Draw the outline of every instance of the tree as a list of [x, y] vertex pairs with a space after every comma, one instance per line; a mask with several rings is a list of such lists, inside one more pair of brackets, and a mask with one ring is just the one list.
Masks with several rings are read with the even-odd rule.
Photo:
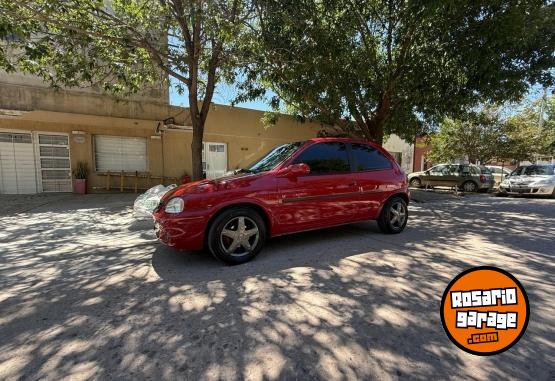
[[180, 93], [187, 91], [193, 132], [192, 146], [193, 179], [202, 178], [202, 143], [205, 124], [216, 85], [220, 80], [232, 80], [237, 64], [236, 44], [243, 34], [245, 23], [252, 14], [252, 8], [246, 0], [109, 0], [39, 0], [15, 2], [11, 0], [0, 0], [0, 63], [0, 67], [10, 71], [19, 70], [40, 75], [53, 86], [83, 86], [100, 85], [108, 92], [125, 94], [140, 91], [147, 84], [169, 77]]
[[326, 123], [357, 127], [368, 138], [381, 143], [385, 133], [394, 133], [412, 140], [425, 123], [438, 123], [444, 116], [459, 117], [470, 107], [487, 101], [500, 103], [521, 98], [530, 83], [553, 84], [553, 72], [555, 43], [553, 26], [555, 22], [555, 7], [549, 0], [471, 1], [331, 0], [260, 0], [256, 3], [257, 23], [251, 26], [252, 31], [248, 46], [250, 64], [244, 67], [243, 76], [248, 80], [242, 87], [244, 93], [238, 100], [264, 95], [269, 87], [276, 95], [269, 103], [276, 109], [284, 107], [308, 118], [316, 118]]
[[[458, 119], [445, 118], [436, 132], [430, 135], [430, 142], [432, 150], [427, 157], [435, 162], [448, 162], [461, 158], [466, 158], [473, 163], [479, 162], [484, 164], [496, 159], [534, 160], [535, 155], [549, 155], [554, 153], [555, 131], [555, 96], [547, 100], [538, 100], [525, 107], [518, 113], [514, 113], [515, 105], [509, 105], [509, 116], [502, 117], [503, 113], [499, 107], [485, 106], [481, 110], [469, 113], [466, 117]], [[540, 116], [543, 110], [542, 120], [540, 123]]]
[[504, 157], [508, 144], [507, 132], [505, 126], [499, 118], [497, 110], [489, 109], [478, 112], [469, 114], [464, 120], [456, 120], [447, 118], [441, 123], [438, 132], [430, 135], [430, 142], [432, 149], [427, 157], [434, 162], [451, 162], [457, 159], [466, 158], [472, 163], [485, 163], [497, 157]]
[[549, 98], [545, 97], [535, 101], [525, 107], [517, 114], [509, 116], [504, 123], [510, 139], [510, 149], [507, 153], [508, 157], [520, 160], [524, 159], [533, 160], [535, 155], [555, 155], [555, 95]]

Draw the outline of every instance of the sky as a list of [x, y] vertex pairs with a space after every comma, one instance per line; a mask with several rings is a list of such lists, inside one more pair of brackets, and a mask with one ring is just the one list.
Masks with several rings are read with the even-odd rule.
[[[237, 93], [235, 86], [224, 84], [217, 85], [213, 99], [213, 103], [229, 105]], [[264, 111], [271, 111], [271, 109], [263, 99], [247, 102], [246, 102], [235, 105], [237, 107], [247, 108]], [[172, 86], [170, 89], [170, 102], [172, 105], [188, 107], [187, 93], [179, 95]], [[528, 95], [525, 98], [522, 103], [527, 103], [539, 98], [543, 95], [543, 88], [540, 86], [534, 86], [530, 88]], [[515, 107], [514, 111], [518, 111], [518, 107]], [[552, 88], [549, 94], [554, 91]]]
[[[237, 92], [234, 86], [223, 84], [218, 84], [213, 97], [213, 103], [228, 105], [230, 105]], [[176, 92], [174, 88], [170, 86], [170, 102], [172, 105], [188, 107], [188, 102], [187, 93], [180, 95]], [[240, 107], [264, 111], [269, 111], [272, 109], [262, 100], [257, 100], [255, 101], [246, 102], [235, 105], [236, 107]]]

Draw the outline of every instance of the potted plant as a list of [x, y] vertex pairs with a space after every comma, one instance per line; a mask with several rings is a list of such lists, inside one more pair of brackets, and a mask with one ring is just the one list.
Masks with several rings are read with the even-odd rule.
[[87, 187], [86, 185], [86, 181], [89, 171], [87, 163], [79, 160], [76, 167], [73, 171], [74, 181], [74, 193], [81, 194], [86, 194]]

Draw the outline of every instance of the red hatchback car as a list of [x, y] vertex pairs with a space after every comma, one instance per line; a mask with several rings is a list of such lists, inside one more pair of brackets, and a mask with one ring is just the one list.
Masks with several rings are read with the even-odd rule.
[[367, 220], [376, 220], [382, 232], [393, 234], [402, 232], [407, 224], [409, 195], [406, 175], [388, 152], [381, 147], [369, 142], [343, 138], [316, 138], [303, 142], [295, 142], [279, 146], [248, 168], [240, 170], [234, 175], [213, 180], [205, 180], [182, 185], [168, 192], [162, 199], [154, 213], [156, 233], [161, 242], [178, 249], [189, 250], [208, 249], [214, 256], [230, 264], [239, 264], [251, 260], [262, 248], [267, 238], [298, 232]]

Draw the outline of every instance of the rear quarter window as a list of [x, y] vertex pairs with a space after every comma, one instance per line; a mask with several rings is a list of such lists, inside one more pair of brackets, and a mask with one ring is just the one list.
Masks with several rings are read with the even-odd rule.
[[370, 145], [360, 144], [352, 144], [352, 150], [354, 163], [356, 171], [363, 171], [384, 169], [388, 169], [392, 167], [391, 161], [378, 150]]

